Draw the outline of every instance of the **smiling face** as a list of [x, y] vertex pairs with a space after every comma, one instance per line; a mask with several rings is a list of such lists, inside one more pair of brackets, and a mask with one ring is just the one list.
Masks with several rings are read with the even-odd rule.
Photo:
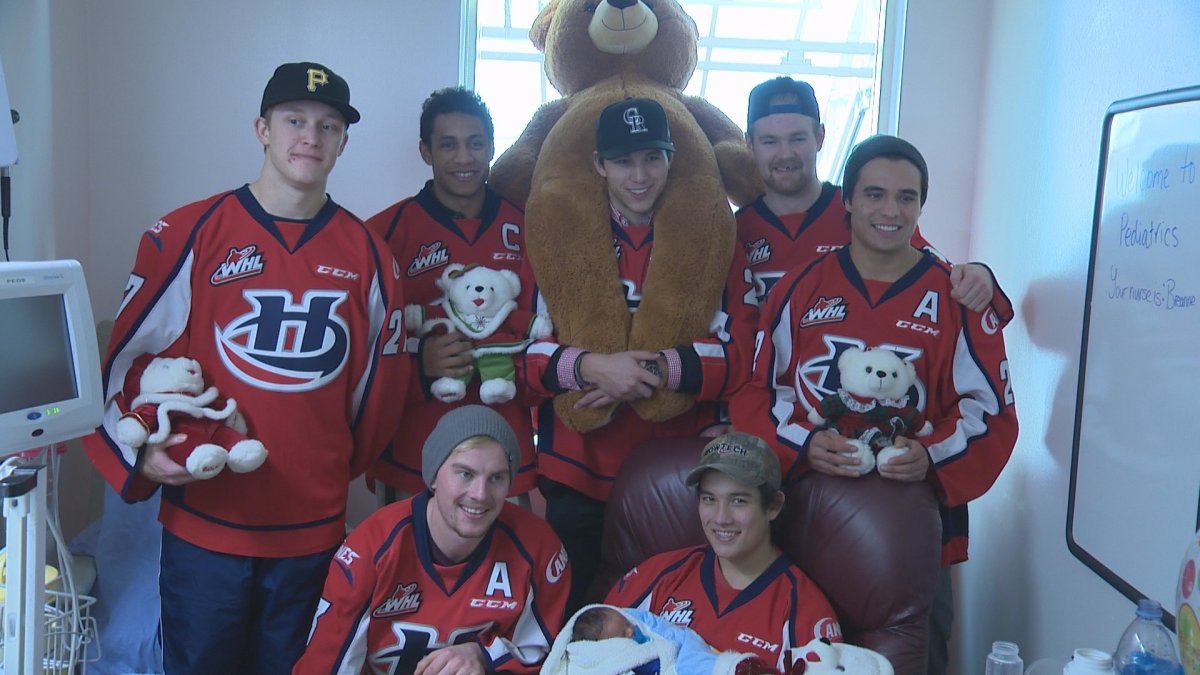
[[594, 155], [594, 162], [597, 172], [606, 179], [607, 190], [610, 204], [632, 223], [639, 224], [647, 220], [654, 210], [656, 202], [666, 186], [670, 160], [669, 153], [659, 148], [637, 150], [611, 159], [601, 160], [598, 155]]
[[780, 514], [783, 500], [777, 498], [774, 503], [765, 508], [759, 489], [741, 483], [719, 470], [709, 470], [701, 478], [699, 484], [699, 514], [706, 538], [719, 558], [744, 569], [755, 569], [775, 558], [775, 550], [770, 540], [770, 522]]
[[348, 139], [344, 118], [336, 109], [322, 102], [307, 100], [296, 100], [277, 104], [267, 111], [267, 116], [255, 119], [255, 132], [266, 153], [265, 175], [300, 190], [324, 190], [325, 183]]
[[857, 247], [859, 253], [882, 261], [907, 254], [911, 248], [910, 241], [921, 212], [921, 171], [907, 159], [879, 157], [864, 164], [852, 193], [846, 198], [845, 206], [850, 222], [852, 247]]
[[823, 145], [825, 129], [814, 118], [798, 113], [777, 113], [760, 118], [753, 123], [747, 141], [768, 194], [788, 198], [798, 197], [809, 191], [819, 188], [816, 166], [816, 157]]
[[421, 157], [433, 170], [434, 191], [439, 201], [452, 210], [474, 218], [482, 208], [485, 186], [494, 149], [494, 145], [479, 117], [461, 112], [448, 112], [436, 116], [433, 121], [429, 144], [422, 140], [419, 145]]
[[484, 538], [501, 511], [511, 483], [510, 470], [506, 454], [500, 444], [488, 437], [474, 437], [465, 441], [449, 454], [435, 475], [431, 488], [433, 494], [426, 511], [431, 536], [438, 548], [452, 560], [458, 561], [466, 558]]

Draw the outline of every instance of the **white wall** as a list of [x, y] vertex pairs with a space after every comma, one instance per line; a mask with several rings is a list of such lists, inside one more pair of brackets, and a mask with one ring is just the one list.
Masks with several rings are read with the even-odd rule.
[[[1067, 551], [1065, 529], [1079, 347], [1102, 122], [1106, 108], [1117, 99], [1198, 83], [1200, 59], [1194, 40], [1200, 25], [1200, 3], [1184, 0], [1135, 3], [1122, 0], [1005, 0], [999, 1], [909, 0], [910, 34], [902, 102], [901, 131], [931, 156], [931, 202], [943, 199], [947, 177], [970, 206], [967, 257], [991, 263], [1019, 312], [1006, 334], [1022, 431], [1015, 456], [995, 487], [972, 507], [971, 561], [957, 569], [957, 672], [980, 673], [992, 639], [1018, 641], [1027, 664], [1043, 657], [1065, 660], [1074, 647], [1093, 646], [1112, 651], [1135, 607]], [[1145, 555], [1181, 558], [1188, 542], [1180, 541], [1178, 550], [1147, 551]], [[966, 164], [954, 161], [959, 152], [976, 157]], [[979, 104], [962, 106], [962, 98], [977, 96]], [[975, 64], [982, 66], [980, 82], [973, 82]], [[941, 242], [932, 223], [929, 238]]]

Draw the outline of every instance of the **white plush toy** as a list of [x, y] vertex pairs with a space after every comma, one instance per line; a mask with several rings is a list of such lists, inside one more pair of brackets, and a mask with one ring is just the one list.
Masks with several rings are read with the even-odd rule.
[[[549, 316], [518, 309], [516, 301], [521, 289], [519, 277], [510, 270], [498, 270], [486, 267], [450, 264], [436, 283], [444, 294], [430, 306], [408, 305], [405, 309], [406, 329], [419, 336], [424, 336], [438, 326], [459, 331], [473, 342], [474, 368], [481, 374], [480, 399], [484, 404], [496, 404], [511, 400], [516, 394], [513, 355], [522, 352], [531, 341], [549, 336], [554, 329]], [[442, 402], [455, 402], [465, 397], [467, 384], [473, 375], [473, 370], [460, 378], [441, 377], [433, 382], [430, 392]], [[427, 314], [436, 314], [432, 319]]]
[[825, 397], [808, 415], [809, 422], [827, 426], [846, 438], [856, 451], [850, 455], [861, 461], [856, 468], [864, 474], [904, 453], [905, 449], [893, 445], [896, 436], [919, 437], [930, 435], [932, 426], [909, 399], [908, 392], [918, 381], [914, 365], [900, 358], [894, 351], [883, 348], [860, 349], [851, 347], [837, 359], [841, 387], [832, 395]]
[[[806, 675], [818, 675], [824, 673], [844, 673], [848, 675], [894, 675], [894, 669], [886, 657], [874, 651], [853, 645], [841, 643], [832, 643], [825, 639], [814, 639], [802, 647], [792, 648], [785, 658], [785, 672], [802, 672]], [[802, 670], [795, 666], [802, 662], [806, 664]]]
[[129, 411], [118, 420], [116, 432], [118, 441], [137, 449], [148, 443], [162, 443], [173, 433], [186, 434], [187, 441], [167, 448], [168, 456], [186, 467], [194, 478], [205, 479], [213, 477], [226, 467], [237, 473], [246, 473], [259, 468], [266, 460], [267, 452], [262, 443], [246, 436], [247, 426], [233, 399], [225, 400], [219, 410], [213, 404], [221, 404], [216, 387], [205, 388], [200, 366], [194, 359], [155, 357], [147, 366], [140, 377], [140, 391], [131, 403]]

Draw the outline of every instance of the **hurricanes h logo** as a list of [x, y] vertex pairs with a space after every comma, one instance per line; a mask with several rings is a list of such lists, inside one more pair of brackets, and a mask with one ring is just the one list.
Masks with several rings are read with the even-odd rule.
[[630, 127], [630, 134], [646, 133], [648, 130], [644, 125], [645, 119], [640, 113], [636, 107], [631, 107], [624, 112], [623, 117], [624, 122]]
[[294, 392], [318, 389], [338, 376], [347, 362], [349, 353], [349, 327], [336, 308], [347, 299], [347, 293], [335, 291], [308, 291], [299, 303], [295, 303], [290, 292], [276, 289], [246, 290], [242, 295], [251, 306], [250, 311], [234, 319], [225, 326], [214, 325], [216, 349], [230, 372], [249, 384], [264, 390]]
[[307, 70], [308, 83], [307, 81], [307, 90], [310, 92], [316, 92], [317, 88], [328, 83], [328, 76], [325, 70], [313, 68]]

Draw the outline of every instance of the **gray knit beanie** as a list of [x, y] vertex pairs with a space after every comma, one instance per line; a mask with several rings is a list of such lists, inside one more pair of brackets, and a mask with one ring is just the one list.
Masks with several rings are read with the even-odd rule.
[[510, 470], [510, 475], [514, 481], [519, 467], [520, 451], [516, 437], [507, 421], [492, 408], [481, 405], [466, 405], [450, 411], [442, 416], [424, 444], [422, 452], [422, 475], [427, 486], [432, 487], [437, 471], [455, 448], [464, 441], [475, 436], [483, 436], [493, 439], [505, 450]]

